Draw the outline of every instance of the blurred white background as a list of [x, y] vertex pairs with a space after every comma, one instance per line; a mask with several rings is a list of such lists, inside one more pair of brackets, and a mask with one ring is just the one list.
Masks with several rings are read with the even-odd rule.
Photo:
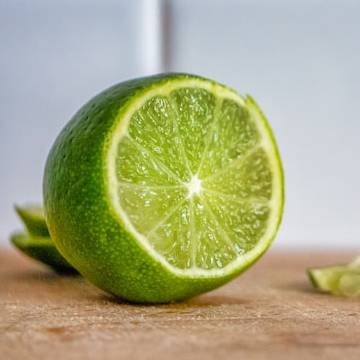
[[0, 243], [6, 244], [9, 232], [21, 226], [13, 211], [13, 203], [39, 202], [41, 198], [42, 173], [48, 150], [59, 131], [82, 104], [105, 87], [129, 78], [160, 71], [177, 71], [197, 73], [231, 85], [243, 93], [251, 93], [261, 105], [276, 134], [285, 167], [287, 200], [283, 223], [275, 247], [358, 247], [360, 223], [360, 166], [357, 156], [360, 151], [359, 135], [360, 129], [359, 109], [360, 97], [360, 0], [306, 0], [298, 1], [276, 0], [143, 0], [131, 1], [109, 0], [96, 1], [86, 0], [52, 2], [44, 0], [0, 0]]

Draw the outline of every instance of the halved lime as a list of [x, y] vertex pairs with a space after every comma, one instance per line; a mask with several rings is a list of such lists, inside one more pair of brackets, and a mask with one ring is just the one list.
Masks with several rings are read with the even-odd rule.
[[321, 291], [328, 292], [336, 295], [353, 296], [360, 296], [360, 263], [358, 258], [357, 260], [349, 264], [335, 266], [331, 266], [319, 268], [311, 268], [307, 270], [310, 279], [314, 287]]
[[50, 237], [31, 236], [31, 235], [23, 233], [15, 233], [9, 238], [14, 246], [23, 253], [28, 256], [49, 266], [59, 273], [72, 273], [77, 272], [61, 255], [57, 250], [55, 246]]
[[23, 206], [15, 206], [15, 209], [18, 215], [23, 222], [27, 229], [30, 234], [37, 236], [42, 236], [46, 237], [50, 236], [47, 226], [42, 207], [37, 205], [27, 205]]
[[62, 253], [85, 277], [106, 291], [135, 302], [164, 302], [186, 298], [222, 285], [252, 264], [268, 248], [276, 233], [282, 216], [284, 192], [282, 167], [273, 135], [264, 116], [252, 98], [239, 96], [234, 90], [210, 80], [187, 74], [165, 74], [130, 81], [116, 85], [94, 98], [79, 111], [58, 137], [48, 158], [44, 181], [44, 197], [50, 233]]

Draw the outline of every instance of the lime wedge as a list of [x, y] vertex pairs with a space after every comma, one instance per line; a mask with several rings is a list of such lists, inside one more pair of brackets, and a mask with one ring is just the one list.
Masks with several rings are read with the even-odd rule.
[[358, 260], [346, 265], [333, 266], [318, 268], [311, 268], [307, 270], [311, 282], [316, 289], [336, 295], [353, 296], [360, 296], [360, 265]]
[[274, 238], [282, 217], [284, 194], [283, 172], [275, 140], [266, 119], [252, 97], [239, 95], [236, 91], [210, 80], [187, 74], [165, 74], [129, 81], [115, 86], [98, 95], [82, 108], [60, 134], [49, 155], [44, 178], [44, 199], [51, 236], [63, 254], [87, 279], [108, 292], [135, 302], [164, 302], [187, 298], [222, 285], [246, 269], [264, 253]]
[[311, 281], [314, 287], [320, 290], [327, 292], [332, 292], [337, 293], [338, 285], [340, 279], [348, 270], [348, 266], [345, 265], [341, 266], [335, 266], [320, 268], [314, 268], [308, 269], [308, 274]]
[[352, 271], [345, 273], [340, 279], [338, 287], [339, 291], [339, 293], [345, 296], [351, 297], [360, 296], [360, 271], [354, 272], [355, 271]]
[[15, 206], [15, 209], [18, 215], [23, 222], [26, 228], [31, 235], [48, 237], [49, 233], [45, 219], [42, 207], [38, 206]]
[[49, 237], [32, 236], [24, 233], [14, 233], [10, 239], [12, 244], [19, 250], [26, 255], [49, 266], [59, 273], [72, 273], [76, 272], [74, 268], [66, 261], [58, 251]]

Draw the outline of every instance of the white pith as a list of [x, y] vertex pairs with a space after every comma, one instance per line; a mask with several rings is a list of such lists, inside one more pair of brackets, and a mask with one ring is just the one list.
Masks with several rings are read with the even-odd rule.
[[[258, 146], [265, 150], [269, 160], [271, 169], [273, 173], [272, 184], [272, 199], [266, 204], [271, 209], [267, 227], [265, 233], [252, 250], [238, 257], [223, 268], [207, 270], [196, 267], [192, 267], [188, 269], [180, 269], [169, 264], [164, 257], [157, 253], [148, 241], [146, 237], [137, 231], [122, 208], [120, 204], [119, 194], [117, 190], [119, 185], [116, 174], [116, 165], [117, 147], [122, 138], [126, 134], [129, 122], [133, 114], [144, 104], [150, 99], [157, 95], [168, 95], [174, 90], [185, 87], [202, 88], [212, 93], [217, 97], [230, 99], [236, 102], [242, 106], [245, 106], [245, 100], [233, 91], [219, 85], [202, 80], [196, 79], [175, 80], [170, 83], [153, 88], [149, 90], [130, 104], [117, 123], [118, 124], [113, 132], [107, 152], [107, 165], [108, 189], [111, 203], [121, 223], [125, 225], [126, 229], [137, 239], [139, 243], [155, 260], [159, 262], [170, 271], [178, 276], [188, 277], [215, 276], [213, 277], [224, 276], [244, 267], [249, 264], [263, 252], [267, 248], [269, 241], [274, 235], [281, 216], [282, 192], [282, 175], [277, 153], [275, 146], [272, 142], [267, 128], [261, 114], [252, 107], [248, 108], [251, 113], [261, 139]], [[190, 181], [182, 184], [188, 189], [188, 198], [200, 194], [203, 190], [201, 181], [195, 173]]]
[[188, 191], [188, 198], [192, 198], [195, 195], [197, 195], [201, 193], [202, 187], [202, 183], [201, 181], [196, 174], [192, 176], [191, 180], [187, 183], [184, 184], [186, 187]]

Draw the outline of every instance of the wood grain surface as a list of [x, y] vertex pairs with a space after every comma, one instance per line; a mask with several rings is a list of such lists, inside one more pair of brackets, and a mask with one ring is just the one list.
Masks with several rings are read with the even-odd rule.
[[305, 275], [305, 268], [312, 265], [322, 265], [351, 260], [353, 254], [337, 252], [287, 252], [271, 251], [251, 269], [231, 283], [217, 290], [182, 303], [157, 306], [142, 306], [125, 303], [115, 299], [98, 290], [79, 277], [61, 277], [13, 251], [0, 249], [0, 358], [5, 360], [20, 359], [28, 360], [57, 359], [217, 359], [348, 359], [360, 359], [360, 300], [336, 297], [317, 293], [312, 290]]

